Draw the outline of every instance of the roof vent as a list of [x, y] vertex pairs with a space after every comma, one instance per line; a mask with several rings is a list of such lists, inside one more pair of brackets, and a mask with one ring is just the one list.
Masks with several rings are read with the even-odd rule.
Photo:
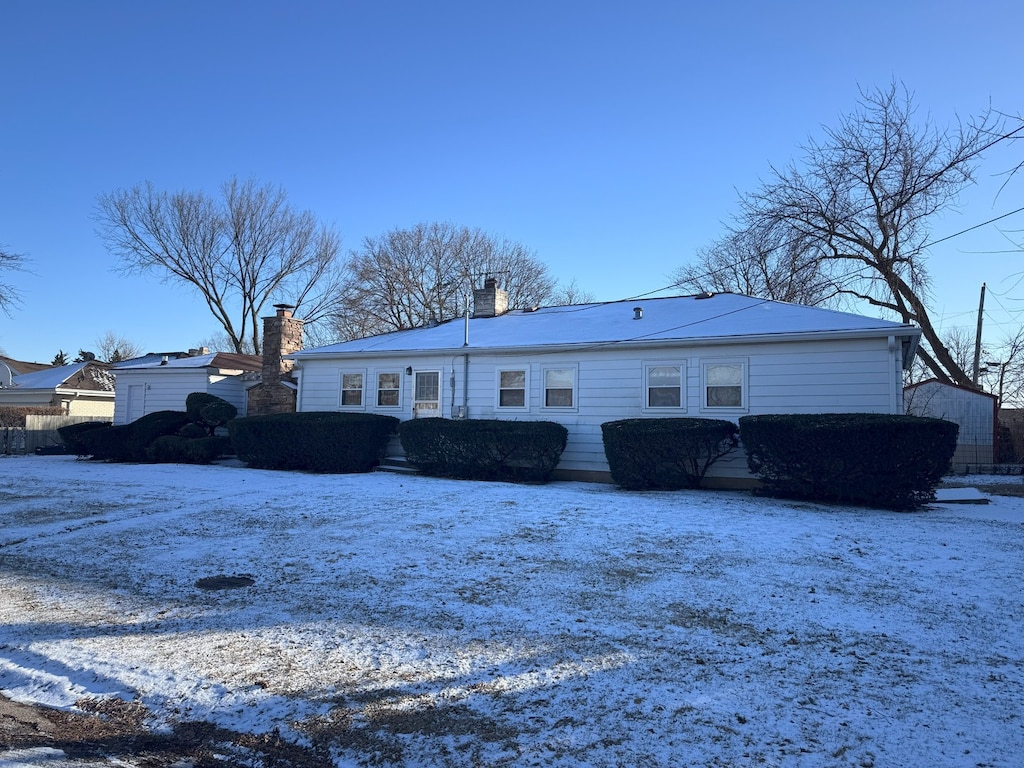
[[698, 294], [693, 297], [698, 300], [709, 299], [713, 297], [715, 293], [709, 292], [706, 292]]
[[638, 320], [642, 319], [643, 315], [643, 308], [640, 306], [638, 306], [633, 308], [634, 315], [633, 319]]

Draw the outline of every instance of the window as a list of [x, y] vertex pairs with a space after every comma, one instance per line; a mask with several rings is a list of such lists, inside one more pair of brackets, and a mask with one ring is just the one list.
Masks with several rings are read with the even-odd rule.
[[644, 407], [650, 409], [680, 409], [684, 407], [683, 384], [685, 369], [685, 363], [658, 363], [645, 365], [645, 385], [646, 391]]
[[363, 404], [363, 373], [343, 373], [341, 380], [341, 407], [361, 407]]
[[544, 370], [543, 378], [544, 382], [544, 406], [548, 408], [575, 408], [575, 368], [549, 368]]
[[739, 361], [705, 363], [703, 367], [704, 391], [704, 407], [711, 409], [716, 408], [724, 408], [741, 409], [746, 407], [745, 389], [746, 369], [746, 363]]
[[498, 375], [498, 408], [526, 408], [527, 370], [517, 369], [519, 370], [499, 370]]
[[377, 374], [377, 406], [386, 407], [396, 407], [400, 406], [400, 390], [401, 374], [397, 372], [385, 372]]

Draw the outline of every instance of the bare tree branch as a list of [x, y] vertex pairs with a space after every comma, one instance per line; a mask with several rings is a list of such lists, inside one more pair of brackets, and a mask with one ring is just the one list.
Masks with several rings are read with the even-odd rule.
[[156, 190], [151, 183], [99, 196], [96, 217], [100, 234], [109, 249], [119, 257], [121, 269], [128, 274], [156, 273], [167, 280], [183, 282], [197, 291], [226, 335], [234, 352], [261, 351], [261, 316], [267, 304], [273, 301], [295, 305], [297, 316], [309, 310], [308, 321], [315, 322], [329, 312], [332, 301], [337, 301], [337, 258], [340, 248], [340, 235], [320, 224], [310, 211], [293, 211], [280, 188], [232, 179], [223, 185], [220, 199], [215, 200], [200, 192], [183, 191], [172, 193]]

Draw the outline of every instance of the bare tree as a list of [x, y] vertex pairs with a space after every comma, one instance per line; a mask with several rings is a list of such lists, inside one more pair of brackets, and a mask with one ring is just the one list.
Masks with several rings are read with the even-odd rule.
[[329, 314], [338, 294], [340, 236], [320, 223], [310, 211], [293, 211], [282, 188], [231, 179], [223, 185], [220, 199], [213, 199], [201, 192], [158, 192], [151, 183], [99, 196], [96, 216], [99, 232], [109, 249], [120, 257], [120, 267], [127, 273], [156, 273], [169, 280], [182, 282], [196, 289], [228, 337], [234, 351], [259, 353], [261, 338], [260, 316], [271, 300], [296, 306], [295, 312], [311, 324]]
[[361, 249], [352, 254], [341, 295], [341, 307], [335, 318], [335, 336], [348, 339], [413, 328], [445, 321], [460, 316], [469, 305], [474, 285], [479, 287], [486, 276], [495, 276], [508, 295], [510, 308], [521, 308], [541, 304], [553, 291], [554, 283], [545, 266], [521, 244], [502, 238], [495, 238], [481, 231], [448, 223], [421, 223], [407, 229], [394, 229], [377, 238], [367, 237]]
[[558, 285], [548, 300], [553, 306], [561, 306], [576, 305], [594, 303], [596, 299], [592, 293], [579, 287], [575, 278], [565, 285]]
[[901, 321], [920, 325], [924, 337], [919, 353], [932, 374], [941, 381], [972, 387], [971, 376], [955, 359], [942, 340], [927, 310], [929, 280], [925, 262], [929, 249], [929, 226], [935, 215], [956, 203], [959, 192], [972, 182], [977, 161], [983, 151], [1013, 134], [1001, 133], [1002, 122], [989, 113], [949, 131], [936, 128], [927, 120], [916, 124], [910, 94], [895, 84], [886, 89], [862, 92], [859, 109], [842, 118], [837, 128], [826, 129], [824, 139], [806, 145], [802, 165], [772, 170], [772, 179], [742, 199], [735, 230], [755, 239], [758, 232], [773, 232], [781, 245], [791, 245], [818, 264], [819, 274], [828, 276], [835, 291], [894, 313]]
[[999, 407], [1021, 407], [1024, 403], [1024, 326], [1014, 334], [1008, 335], [992, 348], [983, 348], [982, 353], [983, 368], [981, 374], [986, 390], [997, 396]]
[[98, 350], [97, 357], [105, 362], [119, 362], [141, 356], [143, 351], [141, 346], [112, 331], [108, 330], [99, 338], [95, 342], [96, 349]]
[[733, 292], [751, 296], [814, 306], [835, 303], [837, 293], [828, 273], [826, 263], [818, 258], [811, 241], [797, 236], [787, 227], [762, 228], [732, 231], [727, 236], [699, 252], [696, 262], [679, 268], [671, 275], [677, 286], [693, 294], [704, 293]]
[[[25, 271], [27, 260], [25, 256], [7, 250], [5, 246], [0, 246], [0, 271]], [[0, 310], [9, 317], [14, 309], [21, 304], [15, 287], [7, 283], [0, 282]]]

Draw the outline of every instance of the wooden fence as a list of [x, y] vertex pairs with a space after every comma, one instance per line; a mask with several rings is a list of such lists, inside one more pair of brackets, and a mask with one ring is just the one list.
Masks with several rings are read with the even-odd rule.
[[26, 415], [26, 427], [12, 427], [0, 428], [0, 454], [35, 454], [36, 449], [57, 446], [62, 443], [57, 429], [63, 426], [90, 421], [110, 421], [92, 416], [42, 415]]

